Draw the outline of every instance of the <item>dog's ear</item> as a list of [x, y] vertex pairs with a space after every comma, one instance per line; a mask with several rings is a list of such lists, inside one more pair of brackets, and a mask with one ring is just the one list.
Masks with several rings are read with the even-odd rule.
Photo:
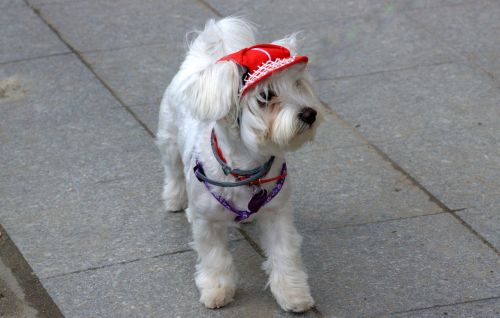
[[222, 118], [229, 114], [231, 108], [236, 106], [238, 102], [238, 93], [241, 79], [238, 66], [233, 61], [216, 62], [198, 73], [192, 75], [188, 85], [185, 86], [184, 95], [188, 106], [193, 116], [200, 120], [217, 120]]
[[287, 36], [282, 39], [273, 42], [273, 44], [274, 44], [282, 46], [286, 48], [290, 51], [291, 55], [297, 55], [297, 46], [299, 41], [297, 38], [299, 33], [294, 33]]

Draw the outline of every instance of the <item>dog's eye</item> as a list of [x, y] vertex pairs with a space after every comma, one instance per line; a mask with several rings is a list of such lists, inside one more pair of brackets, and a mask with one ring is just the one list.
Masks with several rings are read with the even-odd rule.
[[264, 92], [260, 93], [260, 96], [263, 101], [268, 102], [274, 97], [277, 95], [272, 91], [270, 89], [267, 93], [266, 95], [266, 92]]

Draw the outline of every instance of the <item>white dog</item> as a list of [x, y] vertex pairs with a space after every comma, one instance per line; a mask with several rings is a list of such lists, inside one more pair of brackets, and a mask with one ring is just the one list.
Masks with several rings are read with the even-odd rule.
[[314, 304], [303, 268], [300, 253], [301, 238], [294, 226], [290, 196], [290, 184], [287, 176], [284, 152], [296, 149], [313, 138], [323, 107], [313, 91], [310, 78], [305, 69], [308, 57], [296, 55], [295, 35], [270, 44], [255, 45], [253, 26], [239, 18], [226, 18], [216, 22], [211, 19], [191, 44], [185, 60], [166, 91], [161, 104], [157, 143], [160, 149], [165, 173], [163, 197], [166, 208], [171, 211], [185, 210], [192, 229], [194, 240], [192, 244], [199, 257], [196, 269], [195, 282], [201, 294], [200, 301], [208, 308], [218, 308], [232, 301], [235, 292], [237, 276], [232, 257], [227, 247], [227, 228], [250, 217], [258, 219], [262, 232], [262, 242], [267, 258], [262, 266], [269, 275], [269, 286], [278, 303], [284, 310], [298, 312], [306, 311]]

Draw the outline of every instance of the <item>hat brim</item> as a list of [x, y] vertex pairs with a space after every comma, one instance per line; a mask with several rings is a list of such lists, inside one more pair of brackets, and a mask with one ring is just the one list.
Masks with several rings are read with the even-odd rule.
[[302, 63], [306, 64], [308, 61], [308, 56], [295, 56], [285, 59], [279, 59], [265, 63], [247, 77], [246, 82], [241, 91], [240, 97], [243, 97], [251, 88], [255, 87], [258, 83], [276, 73], [292, 66], [296, 64]]

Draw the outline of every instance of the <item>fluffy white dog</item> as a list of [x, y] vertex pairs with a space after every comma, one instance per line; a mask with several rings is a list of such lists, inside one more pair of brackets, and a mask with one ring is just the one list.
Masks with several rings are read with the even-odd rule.
[[262, 231], [262, 242], [267, 258], [263, 266], [269, 276], [269, 286], [279, 305], [286, 311], [302, 312], [312, 307], [314, 303], [302, 264], [300, 253], [301, 237], [294, 226], [292, 208], [289, 200], [291, 192], [285, 164], [285, 152], [296, 149], [313, 138], [323, 107], [312, 88], [312, 81], [305, 69], [307, 57], [297, 56], [295, 35], [269, 44], [255, 45], [253, 25], [238, 18], [226, 18], [216, 22], [211, 19], [191, 44], [185, 60], [166, 91], [161, 104], [157, 143], [160, 149], [165, 173], [163, 197], [166, 209], [172, 211], [186, 210], [187, 217], [192, 226], [194, 240], [192, 244], [199, 257], [196, 269], [195, 282], [201, 294], [200, 301], [208, 308], [218, 308], [232, 301], [235, 292], [237, 276], [232, 257], [227, 247], [227, 229], [246, 219], [257, 218]]

